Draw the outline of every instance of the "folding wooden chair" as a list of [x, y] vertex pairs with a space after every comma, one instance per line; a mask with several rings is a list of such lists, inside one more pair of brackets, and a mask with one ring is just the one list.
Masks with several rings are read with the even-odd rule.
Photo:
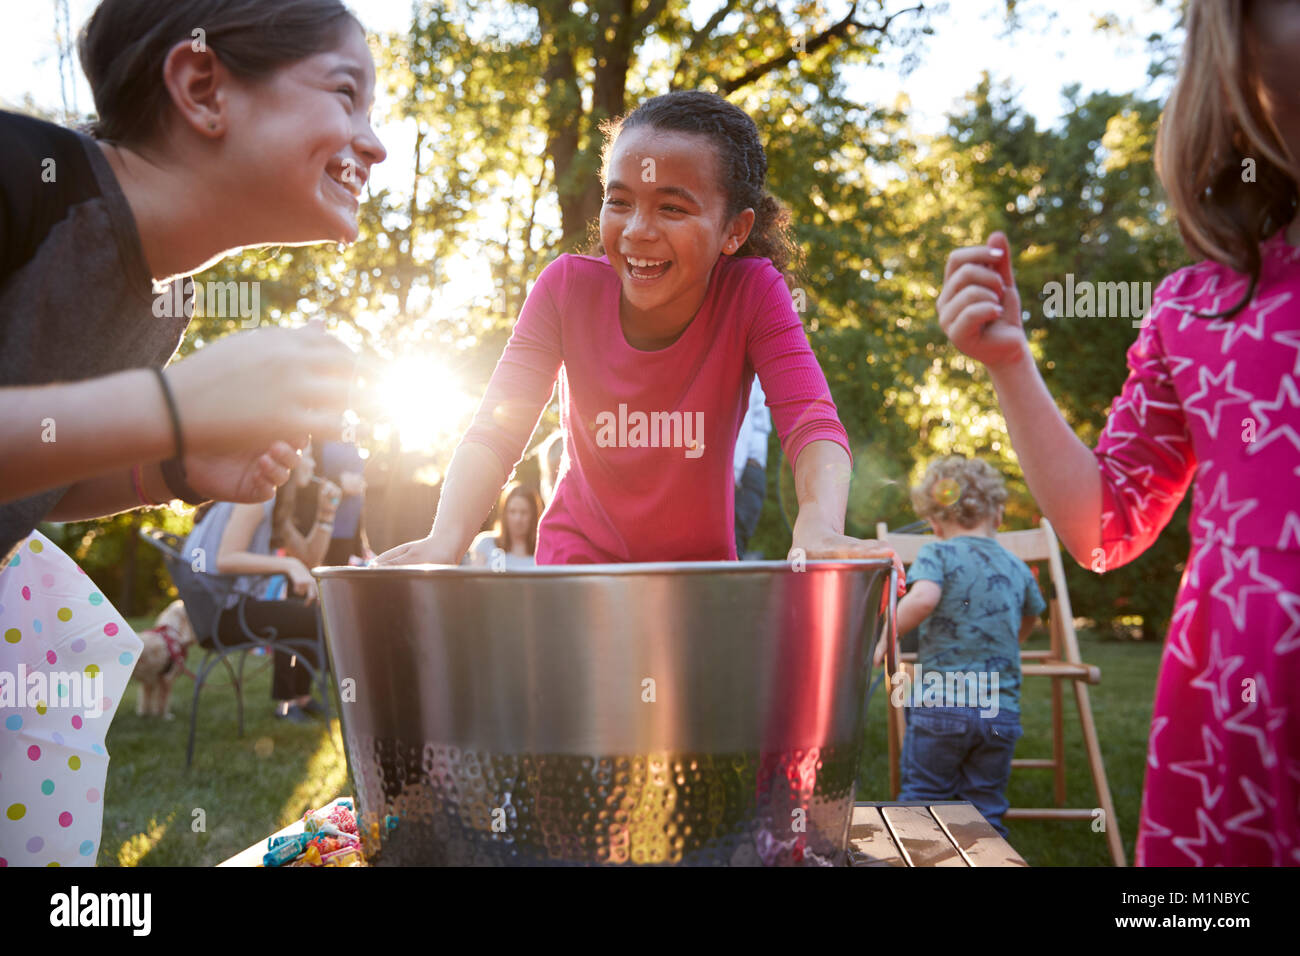
[[[1103, 811], [1106, 837], [1114, 865], [1126, 866], [1126, 859], [1092, 713], [1087, 685], [1100, 683], [1100, 668], [1081, 662], [1059, 546], [1050, 523], [1044, 517], [1038, 529], [997, 534], [997, 542], [1025, 562], [1046, 561], [1049, 568], [1054, 592], [1049, 601], [1050, 650], [1021, 651], [1022, 677], [1050, 677], [1052, 684], [1053, 757], [1049, 758], [1014, 758], [1012, 769], [1053, 770], [1056, 806], [1047, 808], [1010, 808], [1004, 816], [1008, 819], [1094, 819], [1095, 808], [1066, 808], [1064, 723], [1062, 681], [1069, 681], [1074, 691], [1083, 737], [1099, 807]], [[893, 704], [894, 675], [886, 674], [889, 749], [891, 794], [896, 799], [900, 791], [900, 758], [905, 728], [903, 712]], [[924, 543], [935, 540], [932, 535], [890, 533], [884, 523], [877, 524], [877, 538], [887, 542], [909, 566]], [[917, 656], [914, 652], [900, 655], [901, 667], [911, 680]]]

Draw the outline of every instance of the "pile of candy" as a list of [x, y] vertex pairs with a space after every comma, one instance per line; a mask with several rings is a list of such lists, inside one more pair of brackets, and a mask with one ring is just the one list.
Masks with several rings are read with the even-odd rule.
[[332, 805], [304, 814], [304, 833], [271, 837], [268, 843], [268, 851], [263, 858], [263, 865], [268, 867], [289, 866], [365, 866], [353, 805], [350, 800], [342, 799]]

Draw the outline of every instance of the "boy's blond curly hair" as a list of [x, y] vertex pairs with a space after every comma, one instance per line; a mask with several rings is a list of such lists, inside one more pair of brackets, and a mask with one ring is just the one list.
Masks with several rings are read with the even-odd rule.
[[922, 519], [957, 523], [966, 528], [973, 528], [988, 518], [997, 521], [999, 509], [1006, 503], [1008, 495], [1001, 475], [985, 461], [954, 455], [938, 459], [930, 463], [920, 484], [910, 492], [915, 513]]

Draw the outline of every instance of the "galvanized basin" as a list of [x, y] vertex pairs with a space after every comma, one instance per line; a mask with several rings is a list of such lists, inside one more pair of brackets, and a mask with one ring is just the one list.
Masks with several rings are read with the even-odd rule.
[[317, 569], [327, 642], [340, 690], [345, 744], [368, 857], [377, 865], [681, 864], [742, 865], [836, 864], [842, 861], [854, 798], [864, 702], [882, 598], [892, 593], [890, 561], [809, 561], [801, 571], [782, 561], [565, 566], [513, 572], [434, 566]]

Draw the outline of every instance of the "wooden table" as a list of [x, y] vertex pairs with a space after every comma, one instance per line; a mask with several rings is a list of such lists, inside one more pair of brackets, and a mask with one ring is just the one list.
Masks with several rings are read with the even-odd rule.
[[[1016, 852], [968, 802], [951, 802], [930, 804], [868, 803], [856, 804], [849, 833], [850, 865], [915, 867], [934, 866], [1028, 866]], [[269, 843], [265, 838], [218, 865], [225, 867], [260, 867]], [[302, 833], [303, 822], [296, 821], [273, 834], [277, 836]]]
[[940, 802], [931, 804], [917, 803], [858, 803], [855, 807], [849, 833], [850, 866], [918, 867], [943, 866], [1024, 866], [1028, 865], [969, 802]]

